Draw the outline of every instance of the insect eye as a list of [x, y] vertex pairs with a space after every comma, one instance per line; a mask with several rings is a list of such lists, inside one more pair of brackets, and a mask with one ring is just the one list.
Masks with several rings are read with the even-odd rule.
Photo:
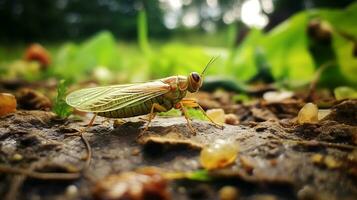
[[193, 79], [195, 82], [199, 82], [200, 80], [200, 76], [196, 73], [192, 73], [192, 75], [191, 75]]

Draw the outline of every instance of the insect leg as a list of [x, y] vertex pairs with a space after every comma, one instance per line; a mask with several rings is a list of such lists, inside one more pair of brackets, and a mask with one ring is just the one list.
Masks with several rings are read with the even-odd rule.
[[138, 138], [139, 138], [148, 130], [149, 126], [156, 115], [155, 110], [161, 112], [166, 112], [167, 110], [166, 108], [162, 106], [157, 103], [153, 103], [151, 109], [151, 110], [148, 117], [148, 122], [146, 126], [143, 131], [139, 134]]
[[[84, 131], [85, 132], [92, 126], [97, 115], [96, 112], [90, 121], [85, 128], [84, 128], [77, 133], [79, 134], [74, 134], [73, 136], [80, 136], [85, 146], [87, 153], [87, 155], [83, 158], [85, 161], [85, 167], [84, 165], [83, 170], [86, 170], [90, 166], [92, 154], [92, 150], [90, 145], [88, 141], [84, 135]], [[73, 135], [66, 135], [68, 136], [72, 136]]]
[[179, 102], [177, 108], [181, 110], [181, 111], [184, 115], [185, 118], [187, 122], [187, 124], [193, 135], [196, 135], [196, 130], [192, 127], [191, 122], [191, 121], [188, 114], [187, 115], [187, 111], [182, 102]]
[[211, 123], [212, 123], [217, 127], [222, 129], [225, 127], [222, 125], [218, 124], [211, 119], [206, 113], [203, 108], [199, 105], [195, 99], [189, 98], [183, 98], [180, 102], [183, 106], [193, 108], [197, 108], [204, 114], [207, 119], [209, 119]]
[[85, 159], [86, 160], [86, 164], [84, 169], [88, 169], [88, 166], [89, 168], [91, 162], [92, 152], [91, 147], [88, 141], [85, 137], [84, 135], [84, 131], [88, 130], [93, 124], [95, 119], [97, 115], [96, 112], [93, 117], [87, 126], [80, 134], [81, 134], [81, 138], [85, 144], [87, 151], [87, 155]]

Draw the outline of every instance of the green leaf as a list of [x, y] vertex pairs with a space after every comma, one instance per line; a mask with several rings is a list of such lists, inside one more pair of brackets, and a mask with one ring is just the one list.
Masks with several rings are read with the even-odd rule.
[[54, 105], [53, 110], [54, 113], [61, 118], [66, 118], [72, 113], [72, 109], [65, 101], [66, 94], [67, 90], [67, 85], [65, 80], [61, 80], [58, 85], [57, 90], [57, 97], [56, 97]]
[[333, 46], [337, 60], [337, 62], [340, 68], [340, 71], [346, 80], [353, 85], [357, 86], [357, 58], [353, 54], [354, 49], [356, 44], [352, 41], [345, 38], [338, 34], [333, 34]]
[[161, 112], [157, 114], [160, 116], [175, 117], [181, 116], [181, 111], [177, 109], [172, 109], [166, 112]]
[[164, 45], [156, 55], [151, 58], [150, 63], [152, 78], [159, 78], [176, 75], [187, 75], [191, 72], [201, 72], [208, 61], [209, 61], [210, 57], [204, 50], [202, 47], [192, 46], [188, 46], [178, 43], [169, 43], [171, 44]]
[[252, 77], [258, 73], [256, 59], [256, 54], [255, 56], [257, 46], [259, 43], [262, 37], [262, 33], [260, 30], [256, 29], [252, 29], [249, 34], [241, 45], [237, 48], [233, 54], [233, 59], [230, 61], [228, 61], [227, 68], [232, 70], [226, 71], [228, 72], [226, 73], [231, 75], [233, 70], [234, 75], [238, 80], [243, 81], [247, 81], [252, 78]]
[[202, 111], [198, 109], [188, 108], [187, 111], [188, 115], [192, 118], [202, 120], [207, 120], [206, 116], [204, 115]]
[[334, 93], [335, 97], [337, 100], [350, 99], [357, 99], [357, 90], [354, 89], [349, 87], [343, 86], [339, 87], [338, 87], [334, 89]]
[[262, 44], [266, 52], [266, 57], [271, 67], [272, 76], [277, 80], [282, 80], [287, 79], [291, 83], [299, 83], [301, 84], [309, 82], [313, 78], [315, 66], [314, 61], [308, 49], [308, 41], [306, 31], [308, 20], [308, 16], [307, 12], [302, 12], [292, 17], [288, 20], [284, 22], [270, 32], [268, 34], [263, 40]]
[[91, 73], [94, 68], [100, 66], [104, 66], [112, 70], [120, 70], [121, 68], [120, 60], [118, 50], [115, 39], [111, 33], [107, 31], [103, 31], [94, 36], [82, 44], [78, 46], [74, 44], [70, 43], [63, 46], [59, 51], [56, 59], [55, 74], [70, 80], [77, 80]]
[[195, 171], [187, 173], [186, 178], [191, 179], [189, 180], [200, 181], [211, 181], [212, 179], [212, 178], [209, 174], [207, 170], [199, 170]]

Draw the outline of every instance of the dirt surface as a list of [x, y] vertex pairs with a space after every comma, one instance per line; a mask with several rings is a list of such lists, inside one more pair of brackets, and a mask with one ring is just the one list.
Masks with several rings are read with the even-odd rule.
[[[198, 131], [197, 135], [191, 134], [183, 117], [166, 118], [157, 116], [146, 135], [137, 140], [137, 137], [146, 122], [139, 118], [126, 119], [127, 123], [113, 128], [112, 122], [103, 122], [104, 118], [97, 117], [93, 126], [86, 131], [85, 136], [89, 142], [93, 153], [90, 167], [83, 171], [87, 152], [83, 141], [77, 134], [88, 122], [90, 118], [86, 118], [82, 121], [68, 120], [58, 120], [51, 112], [39, 111], [20, 111], [0, 118], [0, 196], [9, 199], [93, 199], [92, 192], [96, 182], [109, 175], [137, 169], [144, 166], [154, 166], [169, 171], [191, 171], [200, 169], [199, 156], [200, 149], [205, 145], [219, 139], [236, 141], [239, 146], [239, 156], [234, 164], [226, 168], [209, 172], [214, 179], [210, 181], [176, 180], [169, 181], [169, 191], [172, 199], [219, 199], [219, 190], [224, 186], [230, 185], [236, 187], [241, 199], [357, 199], [357, 128], [355, 119], [357, 111], [354, 101], [347, 109], [341, 105], [325, 119], [316, 124], [297, 125], [291, 120], [265, 120], [256, 109], [252, 111], [262, 122], [247, 122], [237, 126], [225, 125], [223, 130], [217, 128], [205, 121], [194, 120], [193, 127]], [[29, 172], [52, 172], [69, 174], [68, 180], [45, 180]], [[10, 173], [8, 168], [14, 169]]]

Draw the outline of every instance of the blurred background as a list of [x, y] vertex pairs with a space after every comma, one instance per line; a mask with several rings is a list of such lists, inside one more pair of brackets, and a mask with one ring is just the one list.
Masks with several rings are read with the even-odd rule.
[[54, 78], [58, 80], [63, 79], [72, 84], [90, 80], [100, 84], [122, 83], [143, 81], [196, 71], [201, 72], [206, 63], [214, 56], [220, 57], [207, 71], [207, 81], [211, 80], [233, 90], [244, 90], [245, 85], [255, 83], [271, 84], [283, 88], [297, 88], [306, 87], [315, 77], [318, 69], [323, 68], [318, 85], [332, 89], [338, 86], [349, 86], [355, 88], [357, 84], [357, 4], [350, 0], [302, 0], [298, 1], [284, 0], [147, 0], [96, 0], [92, 1], [76, 0], [39, 0], [35, 1], [17, 0], [0, 0], [1, 29], [0, 34], [0, 71], [2, 80], [22, 79], [30, 82]]

